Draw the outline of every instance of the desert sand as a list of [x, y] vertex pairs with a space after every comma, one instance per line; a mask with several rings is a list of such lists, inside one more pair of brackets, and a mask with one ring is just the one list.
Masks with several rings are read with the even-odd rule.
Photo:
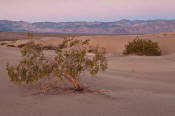
[[[106, 47], [109, 55], [108, 56], [109, 63], [108, 70], [104, 73], [100, 73], [97, 78], [91, 78], [90, 79], [88, 75], [84, 75], [83, 80], [90, 88], [95, 89], [102, 89], [106, 91], [105, 95], [101, 95], [92, 93], [67, 93], [61, 92], [55, 95], [36, 95], [24, 94], [21, 88], [16, 86], [9, 81], [8, 75], [5, 69], [6, 62], [12, 63], [16, 63], [20, 58], [20, 54], [18, 48], [14, 48], [10, 47], [0, 46], [0, 116], [175, 116], [175, 45], [174, 47], [175, 40], [175, 36], [171, 33], [165, 37], [161, 34], [143, 35], [142, 38], [145, 39], [151, 39], [154, 41], [158, 41], [163, 52], [163, 56], [123, 56], [122, 53], [125, 43], [135, 38], [135, 35], [125, 36], [85, 36], [80, 38], [84, 39], [88, 38], [92, 40], [92, 44]], [[52, 40], [55, 44], [58, 40], [54, 39]], [[16, 41], [18, 42], [22, 40]], [[16, 42], [13, 44], [17, 44]], [[44, 39], [50, 41], [50, 40]]]

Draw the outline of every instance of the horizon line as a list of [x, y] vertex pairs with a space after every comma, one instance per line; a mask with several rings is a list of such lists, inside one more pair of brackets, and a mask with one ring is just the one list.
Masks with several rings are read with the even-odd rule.
[[72, 22], [70, 23], [77, 22], [112, 22], [127, 21], [171, 21], [175, 20], [175, 18], [171, 19], [165, 19], [161, 18], [155, 19], [126, 19], [128, 18], [124, 19], [126, 18], [112, 21], [102, 21], [98, 20], [90, 21], [83, 20], [85, 21], [81, 20], [83, 21], [78, 20], [80, 21], [77, 20], [73, 21], [33, 21], [19, 20], [15, 20], [11, 19], [13, 20], [9, 19], [0, 19], [0, 21], [6, 21], [21, 22], [35, 23], [42, 22], [48, 22], [59, 23], [63, 23]]

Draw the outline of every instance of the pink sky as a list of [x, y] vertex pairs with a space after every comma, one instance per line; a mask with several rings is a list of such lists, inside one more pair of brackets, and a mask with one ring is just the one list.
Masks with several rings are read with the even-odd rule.
[[175, 0], [0, 0], [0, 20], [4, 19], [13, 20], [38, 21], [113, 21], [123, 19], [175, 19]]

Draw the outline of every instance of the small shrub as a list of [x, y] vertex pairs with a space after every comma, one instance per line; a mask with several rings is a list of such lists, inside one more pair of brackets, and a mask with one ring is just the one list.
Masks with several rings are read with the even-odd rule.
[[43, 48], [39, 45], [32, 42], [30, 42], [24, 45], [20, 48], [20, 51], [22, 55], [22, 60], [16, 65], [11, 65], [7, 64], [7, 69], [9, 77], [15, 84], [27, 83], [32, 83], [37, 82], [41, 79], [46, 78], [50, 76], [57, 77], [58, 80], [66, 80], [72, 84], [74, 88], [74, 89], [78, 91], [83, 90], [80, 84], [81, 75], [84, 71], [88, 72], [92, 75], [96, 75], [99, 71], [105, 71], [107, 68], [107, 61], [105, 56], [105, 52], [106, 53], [104, 48], [96, 47], [89, 45], [89, 40], [80, 40], [72, 38], [65, 38], [62, 43], [58, 46], [57, 46], [55, 51], [56, 55], [51, 58], [43, 54]]
[[14, 45], [7, 45], [7, 47], [17, 47]]
[[1, 43], [0, 44], [0, 45], [4, 46], [2, 45], [7, 45], [7, 43], [3, 43], [5, 42]]
[[21, 44], [16, 47], [21, 48], [25, 46], [27, 44], [23, 43], [25, 44]]
[[130, 42], [126, 45], [125, 44], [125, 49], [123, 53], [126, 55], [131, 54], [141, 55], [152, 56], [160, 56], [161, 54], [161, 50], [157, 42], [153, 42], [150, 40], [134, 39], [134, 40]]
[[164, 32], [163, 36], [167, 36], [166, 32], [165, 34]]
[[28, 32], [27, 35], [28, 40], [29, 39], [33, 39], [34, 35], [33, 33]]
[[[40, 47], [44, 50], [56, 50], [56, 47], [49, 45], [45, 46], [41, 45], [43, 46], [40, 45]], [[29, 43], [23, 43], [25, 44], [21, 44], [16, 47], [21, 48], [22, 48], [27, 44]]]

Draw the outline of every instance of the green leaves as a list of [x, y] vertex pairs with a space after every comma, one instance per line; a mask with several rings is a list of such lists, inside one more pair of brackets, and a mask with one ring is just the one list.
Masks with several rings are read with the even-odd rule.
[[29, 83], [37, 82], [38, 80], [47, 76], [52, 72], [52, 68], [50, 64], [48, 64], [48, 60], [45, 58], [41, 47], [39, 46], [41, 45], [37, 45], [32, 42], [30, 42], [26, 44], [21, 48], [20, 49], [21, 53], [23, 58], [21, 60], [18, 65], [11, 66], [7, 65], [7, 68], [8, 74], [12, 82], [16, 83], [14, 84], [19, 84], [23, 82], [28, 84]]
[[150, 40], [134, 39], [134, 40], [128, 43], [125, 47], [124, 55], [125, 54], [135, 54], [139, 55], [154, 56], [159, 56], [161, 55], [161, 51], [158, 44], [159, 43], [153, 42]]
[[55, 76], [61, 80], [65, 79], [71, 82], [72, 82], [75, 87], [79, 87], [80, 74], [81, 74], [85, 71], [89, 72], [89, 74], [94, 75], [95, 75], [100, 71], [105, 71], [107, 68], [107, 60], [105, 56], [106, 52], [104, 48], [96, 47], [89, 45], [89, 40], [85, 40], [75, 39], [72, 37], [68, 37], [63, 40], [62, 43], [57, 46], [55, 51], [56, 55], [52, 58], [48, 58], [44, 53], [43, 55], [43, 48], [38, 44], [36, 44], [32, 42], [27, 43], [21, 46], [20, 49], [22, 55], [22, 59], [19, 63], [18, 65], [11, 66], [7, 65], [7, 69], [9, 77], [10, 77], [11, 81], [17, 84], [24, 83], [32, 83], [36, 82], [41, 79], [49, 76], [50, 75]]

